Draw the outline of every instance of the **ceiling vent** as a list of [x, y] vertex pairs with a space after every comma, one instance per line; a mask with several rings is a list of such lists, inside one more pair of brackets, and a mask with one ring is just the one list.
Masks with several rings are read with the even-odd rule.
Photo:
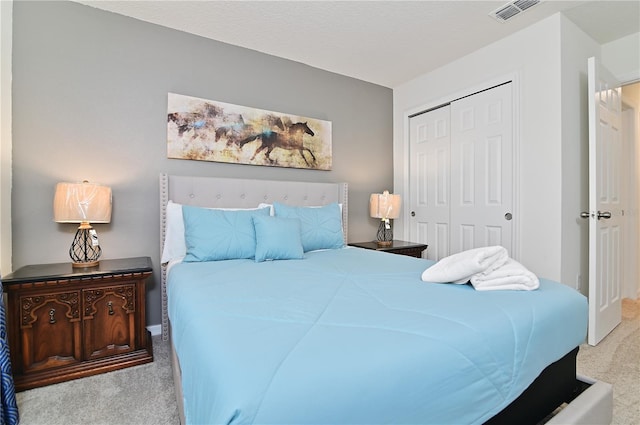
[[516, 0], [506, 4], [492, 12], [488, 15], [501, 22], [504, 22], [537, 4], [542, 0]]

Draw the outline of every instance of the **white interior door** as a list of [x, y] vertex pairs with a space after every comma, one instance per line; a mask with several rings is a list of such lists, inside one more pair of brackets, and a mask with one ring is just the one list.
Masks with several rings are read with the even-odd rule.
[[512, 91], [511, 82], [458, 100], [451, 104], [451, 253], [484, 246], [502, 245], [512, 255], [513, 200], [513, 168]]
[[450, 107], [448, 105], [411, 117], [409, 122], [410, 134], [410, 200], [411, 212], [410, 239], [415, 242], [429, 244], [425, 257], [436, 261], [450, 254], [449, 245], [450, 160]]
[[623, 221], [620, 194], [621, 134], [621, 107], [620, 84], [593, 58], [588, 58], [589, 121], [589, 318], [588, 341], [589, 345], [595, 345], [599, 342], [621, 322], [621, 282], [623, 235]]

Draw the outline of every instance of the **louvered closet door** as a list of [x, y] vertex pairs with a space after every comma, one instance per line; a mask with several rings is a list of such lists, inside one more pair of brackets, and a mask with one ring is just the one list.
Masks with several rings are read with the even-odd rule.
[[450, 189], [450, 107], [448, 105], [414, 116], [410, 118], [410, 201], [411, 211], [416, 214], [410, 218], [410, 240], [416, 242], [430, 245], [425, 255], [430, 259], [436, 260], [449, 255], [450, 225], [449, 209]]
[[451, 228], [450, 253], [483, 246], [502, 245], [512, 253], [513, 201], [513, 176], [512, 155], [513, 143], [511, 82], [461, 99], [451, 103], [451, 195], [450, 224]]

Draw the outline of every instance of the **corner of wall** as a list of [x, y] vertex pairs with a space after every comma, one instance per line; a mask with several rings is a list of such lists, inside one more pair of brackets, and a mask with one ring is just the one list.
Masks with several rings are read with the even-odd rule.
[[580, 219], [580, 212], [588, 209], [588, 140], [589, 136], [588, 125], [587, 61], [590, 56], [601, 57], [599, 44], [574, 23], [563, 15], [561, 23], [561, 107], [562, 160], [561, 235], [561, 268], [560, 281], [569, 286], [579, 290], [588, 284], [588, 220]]
[[12, 37], [13, 27], [12, 23], [13, 5], [13, 0], [2, 0], [0, 4], [0, 49], [3, 53], [0, 57], [0, 236], [0, 272], [6, 274], [12, 271], [12, 241], [11, 218], [12, 140], [12, 108], [11, 74], [12, 66]]
[[625, 83], [640, 81], [640, 32], [637, 32], [608, 43], [602, 45], [602, 61], [604, 66], [611, 71], [618, 81]]

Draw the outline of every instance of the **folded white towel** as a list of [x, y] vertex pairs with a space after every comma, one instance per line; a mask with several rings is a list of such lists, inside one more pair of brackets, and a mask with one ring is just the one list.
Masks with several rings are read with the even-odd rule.
[[488, 272], [478, 273], [471, 277], [471, 283], [475, 289], [480, 291], [491, 290], [536, 290], [539, 286], [539, 280], [536, 275], [531, 272], [518, 262], [512, 259], [508, 259], [506, 263], [498, 268]]
[[501, 246], [492, 246], [473, 249], [461, 252], [444, 258], [425, 270], [421, 277], [423, 281], [438, 283], [467, 283], [473, 275], [483, 272], [489, 272], [501, 266], [509, 259], [508, 254], [505, 248]]

